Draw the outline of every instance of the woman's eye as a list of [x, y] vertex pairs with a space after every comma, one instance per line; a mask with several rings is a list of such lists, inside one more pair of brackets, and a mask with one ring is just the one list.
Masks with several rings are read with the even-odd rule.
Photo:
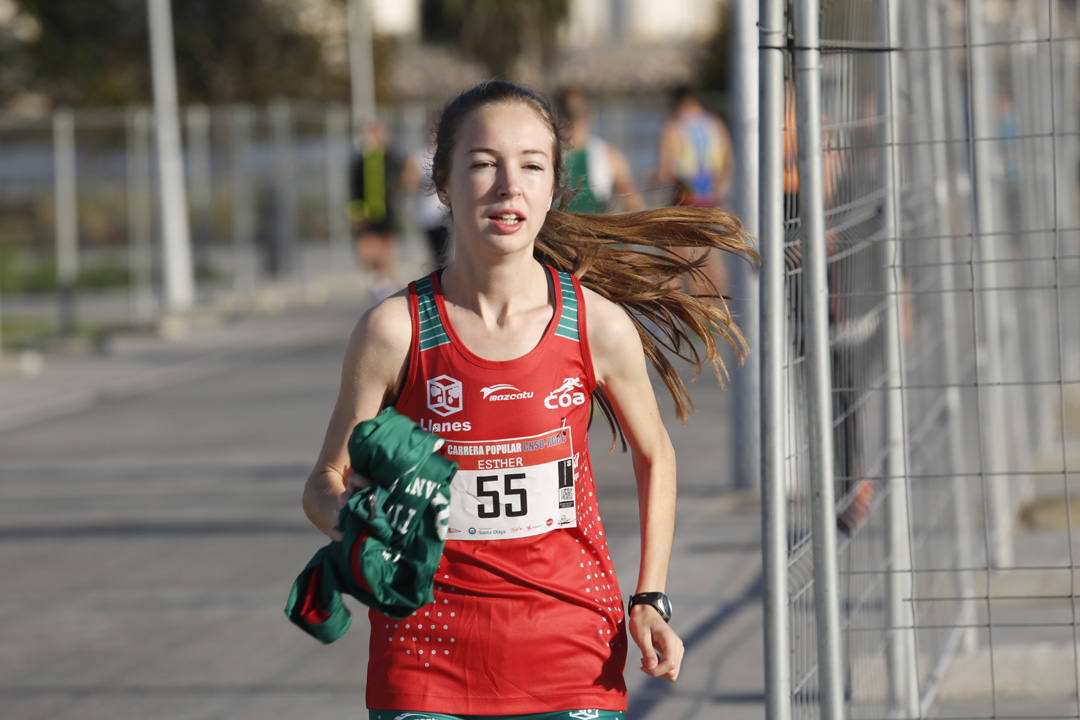
[[543, 171], [544, 169], [542, 165], [536, 164], [529, 164], [524, 167], [527, 169], [537, 171]]
[[483, 168], [492, 167], [493, 163], [489, 161], [476, 161], [470, 165], [471, 168]]

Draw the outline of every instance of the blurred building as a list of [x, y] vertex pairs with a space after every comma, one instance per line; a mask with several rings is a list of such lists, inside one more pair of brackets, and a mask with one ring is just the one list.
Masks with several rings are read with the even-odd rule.
[[[553, 67], [520, 67], [515, 74], [524, 81], [539, 85], [578, 84], [595, 93], [610, 94], [659, 91], [692, 79], [695, 58], [715, 29], [728, 0], [570, 0], [568, 19], [560, 30], [561, 52]], [[486, 76], [482, 67], [443, 48], [424, 47], [420, 42], [420, 0], [370, 0], [375, 33], [396, 36], [403, 40], [390, 79], [395, 95], [413, 100], [444, 96], [448, 89], [465, 86]]]

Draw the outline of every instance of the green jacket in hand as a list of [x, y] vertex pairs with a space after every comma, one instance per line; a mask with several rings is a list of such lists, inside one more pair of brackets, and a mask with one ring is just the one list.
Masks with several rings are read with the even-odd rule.
[[396, 618], [406, 617], [433, 600], [434, 577], [444, 547], [449, 508], [450, 484], [458, 465], [435, 453], [444, 440], [421, 429], [416, 423], [388, 407], [374, 419], [357, 424], [347, 445], [353, 470], [376, 483], [354, 493], [340, 511], [338, 525], [344, 535], [343, 542], [333, 541], [317, 551], [293, 584], [285, 610], [291, 622], [326, 644], [344, 635], [352, 619], [341, 597], [346, 593], [384, 614]]

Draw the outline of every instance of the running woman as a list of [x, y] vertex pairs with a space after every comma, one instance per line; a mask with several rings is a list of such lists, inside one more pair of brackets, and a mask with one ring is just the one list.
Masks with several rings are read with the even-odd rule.
[[[335, 524], [344, 497], [365, 482], [349, 470], [346, 442], [352, 427], [390, 405], [448, 441], [441, 451], [460, 466], [453, 481], [448, 537], [436, 577], [433, 603], [398, 621], [369, 610], [371, 628], [366, 697], [370, 720], [489, 718], [527, 718], [531, 720], [620, 719], [627, 708], [623, 675], [629, 635], [640, 650], [642, 672], [675, 682], [683, 659], [683, 643], [668, 622], [672, 610], [664, 591], [673, 537], [676, 494], [675, 456], [645, 368], [648, 356], [663, 377], [683, 419], [691, 405], [686, 389], [660, 348], [670, 344], [698, 366], [707, 359], [723, 372], [716, 340], [725, 338], [741, 357], [745, 345], [725, 306], [706, 303], [671, 286], [670, 279], [702, 269], [667, 251], [672, 246], [714, 247], [751, 257], [755, 254], [737, 219], [721, 211], [673, 208], [611, 216], [553, 211], [565, 166], [551, 108], [539, 95], [511, 83], [493, 80], [466, 91], [447, 105], [438, 124], [432, 176], [440, 198], [450, 209], [456, 251], [452, 262], [371, 308], [359, 321], [346, 351], [339, 394], [316, 466], [304, 486], [303, 505], [310, 520], [331, 538], [341, 538]], [[626, 609], [597, 508], [586, 434], [594, 402], [632, 452], [641, 516], [641, 559], [635, 590]]]

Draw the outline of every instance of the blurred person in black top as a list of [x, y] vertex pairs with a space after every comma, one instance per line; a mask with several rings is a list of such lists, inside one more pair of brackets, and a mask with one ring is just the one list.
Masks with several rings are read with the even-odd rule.
[[372, 272], [371, 287], [373, 299], [380, 300], [397, 288], [398, 237], [397, 200], [396, 194], [401, 173], [401, 160], [388, 148], [386, 128], [378, 119], [365, 124], [360, 149], [353, 157], [350, 170], [350, 195], [349, 212], [358, 263]]

